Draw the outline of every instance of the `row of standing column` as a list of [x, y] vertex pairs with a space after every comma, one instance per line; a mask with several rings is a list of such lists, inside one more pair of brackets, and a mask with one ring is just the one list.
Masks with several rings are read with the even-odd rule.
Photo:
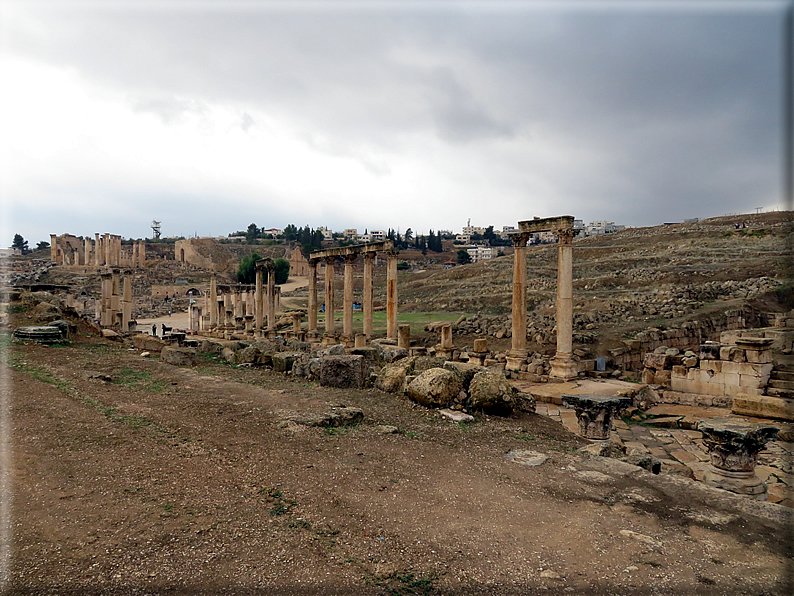
[[[344, 255], [345, 262], [344, 269], [343, 323], [342, 338], [348, 342], [353, 340], [354, 264], [357, 254]], [[363, 334], [368, 338], [373, 336], [374, 277], [373, 273], [375, 252], [364, 252], [363, 305]], [[387, 253], [387, 337], [394, 340], [397, 336], [397, 305], [396, 254]], [[322, 257], [325, 261], [325, 308], [324, 331], [327, 336], [333, 336], [335, 332], [334, 285], [336, 256]], [[321, 259], [312, 257], [309, 262], [308, 332], [312, 335], [317, 335], [317, 265]]]

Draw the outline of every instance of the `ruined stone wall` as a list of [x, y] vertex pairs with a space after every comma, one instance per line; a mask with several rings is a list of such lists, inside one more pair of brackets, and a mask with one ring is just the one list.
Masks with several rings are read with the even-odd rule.
[[682, 349], [689, 348], [697, 349], [699, 345], [706, 341], [718, 341], [723, 331], [767, 326], [769, 322], [766, 314], [758, 312], [749, 305], [742, 308], [717, 313], [708, 318], [683, 323], [680, 327], [665, 330], [651, 329], [637, 333], [633, 339], [624, 341], [626, 346], [609, 350], [613, 367], [628, 371], [637, 371], [642, 369], [644, 356], [647, 352], [652, 352], [660, 346]]
[[236, 268], [236, 258], [224, 247], [213, 239], [209, 238], [189, 238], [176, 241], [174, 247], [174, 255], [177, 262], [186, 264], [221, 273], [227, 273]]

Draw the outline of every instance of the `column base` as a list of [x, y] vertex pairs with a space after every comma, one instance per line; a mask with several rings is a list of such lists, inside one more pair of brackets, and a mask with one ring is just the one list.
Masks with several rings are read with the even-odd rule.
[[336, 336], [329, 334], [325, 334], [322, 338], [322, 345], [326, 346], [338, 344]]
[[704, 474], [704, 483], [708, 486], [718, 488], [749, 497], [753, 499], [767, 501], [767, 485], [752, 471], [730, 471], [717, 468], [710, 463]]
[[571, 379], [578, 376], [578, 364], [568, 355], [558, 355], [551, 361], [551, 370], [549, 376], [565, 380]]
[[439, 358], [443, 358], [448, 360], [452, 358], [454, 352], [454, 348], [447, 348], [435, 347], [435, 356]]
[[347, 336], [343, 335], [340, 339], [340, 343], [346, 348], [353, 348], [355, 345], [355, 339], [351, 336]]
[[526, 364], [527, 360], [526, 354], [523, 357], [519, 356], [514, 356], [511, 351], [506, 358], [506, 364], [505, 369], [512, 371], [520, 371], [522, 365]]

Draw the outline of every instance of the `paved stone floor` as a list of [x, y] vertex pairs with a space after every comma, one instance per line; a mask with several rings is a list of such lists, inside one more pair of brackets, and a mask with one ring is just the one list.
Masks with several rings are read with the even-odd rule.
[[[730, 410], [719, 408], [704, 408], [674, 405], [658, 405], [644, 413], [656, 417], [641, 424], [629, 424], [619, 419], [614, 421], [610, 440], [625, 445], [627, 454], [649, 454], [662, 461], [662, 473], [676, 474], [702, 481], [709, 459], [699, 431], [690, 429], [697, 427], [697, 421], [709, 418], [730, 416]], [[767, 444], [766, 449], [760, 453], [756, 473], [768, 486], [768, 501], [794, 508], [794, 472], [791, 467], [794, 460], [794, 443], [778, 440]], [[573, 433], [579, 432], [574, 410], [552, 403], [537, 402], [536, 413], [557, 420]], [[775, 424], [771, 419], [762, 421]]]

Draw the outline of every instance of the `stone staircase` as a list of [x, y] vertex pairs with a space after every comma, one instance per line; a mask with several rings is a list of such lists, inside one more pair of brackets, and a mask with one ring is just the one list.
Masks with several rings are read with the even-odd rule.
[[794, 400], [794, 356], [790, 355], [776, 355], [773, 360], [774, 367], [771, 373], [766, 392], [767, 395], [772, 396], [790, 399]]

